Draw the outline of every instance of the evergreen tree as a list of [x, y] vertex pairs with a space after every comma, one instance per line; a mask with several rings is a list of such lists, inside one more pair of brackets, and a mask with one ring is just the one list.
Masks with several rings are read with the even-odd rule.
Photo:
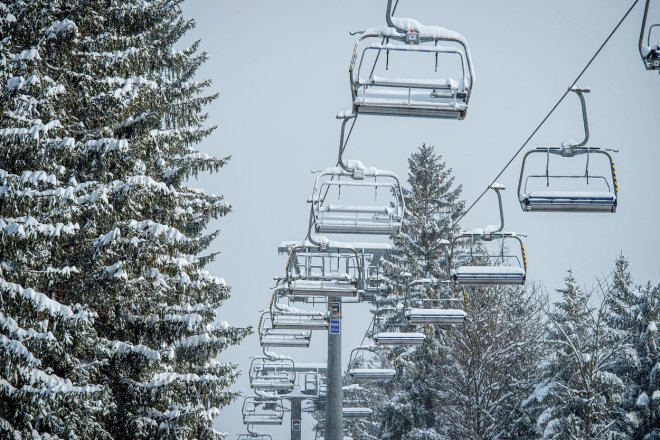
[[[391, 289], [390, 294], [376, 300], [377, 329], [382, 331], [395, 330], [403, 321], [401, 305], [411, 284], [419, 280], [429, 280], [424, 285], [415, 287], [416, 295], [430, 299], [450, 299], [451, 295], [439, 281], [447, 279], [447, 262], [448, 242], [458, 230], [455, 222], [463, 212], [464, 202], [460, 201], [461, 186], [454, 187], [454, 176], [432, 146], [422, 145], [409, 159], [408, 189], [404, 190], [406, 211], [401, 234], [393, 237], [395, 250], [383, 260], [384, 276]], [[437, 406], [437, 382], [440, 378], [439, 369], [444, 361], [444, 331], [436, 326], [425, 326], [426, 342], [419, 348], [407, 350], [399, 348], [394, 350], [397, 366], [397, 376], [382, 392], [385, 396], [374, 400], [379, 402], [387, 399], [386, 405], [374, 409], [380, 423], [378, 438], [435, 439], [441, 435], [436, 432], [435, 413]]]
[[628, 269], [629, 263], [625, 257], [621, 256], [616, 260], [611, 283], [608, 287], [606, 322], [612, 343], [623, 341], [622, 348], [609, 370], [623, 381], [625, 388], [621, 405], [626, 416], [617, 422], [616, 429], [629, 435], [631, 439], [640, 440], [660, 439], [660, 378], [658, 372], [660, 357], [660, 341], [657, 329], [657, 323], [660, 319], [660, 300], [658, 288], [652, 289], [650, 285], [636, 288]]
[[[206, 92], [211, 82], [193, 80], [206, 55], [198, 52], [199, 42], [179, 52], [173, 47], [195, 23], [181, 18], [180, 0], [107, 2], [91, 1], [17, 3], [0, 7], [3, 40], [0, 48], [3, 82], [0, 122], [1, 229], [0, 322], [2, 381], [0, 411], [0, 431], [15, 435], [32, 433], [85, 438], [223, 438], [212, 426], [213, 416], [236, 396], [225, 389], [237, 378], [236, 366], [215, 361], [219, 351], [240, 341], [249, 329], [234, 328], [216, 318], [216, 310], [229, 295], [229, 286], [203, 268], [216, 256], [204, 253], [218, 232], [204, 233], [209, 221], [231, 210], [221, 197], [186, 186], [185, 179], [200, 172], [216, 171], [227, 162], [198, 152], [193, 148], [215, 128], [205, 126], [203, 107], [217, 97]], [[46, 396], [48, 401], [28, 410], [30, 395]]]
[[532, 416], [536, 421], [538, 435], [546, 439], [561, 439], [570, 438], [590, 440], [601, 439], [623, 439], [628, 437], [617, 429], [617, 423], [623, 416], [620, 406], [624, 385], [617, 375], [610, 372], [614, 360], [621, 351], [623, 340], [610, 338], [605, 321], [607, 315], [608, 291], [603, 292], [604, 298], [598, 310], [591, 308], [589, 304], [592, 294], [579, 288], [571, 270], [565, 280], [565, 288], [557, 291], [561, 294], [561, 301], [555, 304], [555, 310], [549, 314], [549, 323], [545, 339], [552, 354], [547, 360], [539, 365], [541, 380], [526, 403]]

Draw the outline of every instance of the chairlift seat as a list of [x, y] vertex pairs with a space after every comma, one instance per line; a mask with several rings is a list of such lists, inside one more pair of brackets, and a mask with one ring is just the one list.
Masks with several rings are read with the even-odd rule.
[[355, 297], [358, 293], [358, 289], [355, 285], [336, 280], [294, 280], [290, 282], [290, 294], [296, 296], [338, 296]]
[[247, 425], [281, 425], [283, 419], [276, 414], [251, 414], [243, 416], [243, 423]]
[[423, 333], [415, 332], [380, 332], [373, 336], [374, 341], [377, 346], [389, 346], [393, 345], [410, 346], [421, 345], [424, 341], [426, 337]]
[[293, 313], [281, 312], [273, 314], [273, 327], [276, 329], [303, 330], [323, 330], [328, 328], [328, 321], [322, 314], [313, 314]]
[[462, 285], [524, 285], [526, 276], [524, 268], [509, 266], [478, 266], [461, 266], [451, 270], [452, 279], [456, 283]]
[[371, 87], [361, 87], [354, 100], [354, 112], [360, 114], [438, 118], [447, 119], [465, 119], [468, 107], [462, 99], [463, 94], [447, 94], [439, 93], [437, 88], [432, 88], [423, 89], [403, 86], [398, 88], [390, 87], [375, 88]]
[[343, 417], [346, 418], [356, 419], [357, 418], [366, 418], [371, 417], [372, 413], [371, 409], [367, 407], [346, 407], [342, 409]]
[[255, 378], [250, 381], [251, 388], [259, 390], [268, 391], [290, 392], [294, 388], [294, 383], [287, 378], [289, 377], [277, 376], [272, 376], [270, 377], [265, 377]]
[[617, 199], [615, 194], [610, 192], [578, 192], [556, 191], [537, 191], [526, 194], [520, 194], [520, 200], [525, 211], [529, 211], [550, 212], [554, 211], [569, 212], [616, 212]]
[[348, 233], [371, 234], [384, 234], [386, 235], [398, 233], [402, 225], [402, 219], [398, 212], [389, 206], [349, 206], [328, 205], [320, 207], [316, 214], [315, 229], [317, 233]]
[[368, 80], [363, 79], [359, 80], [359, 84], [365, 86], [399, 87], [416, 88], [429, 89], [427, 88], [447, 90], [455, 94], [460, 93], [465, 93], [464, 81], [459, 81], [452, 78], [425, 79], [407, 78], [393, 78], [374, 76]]
[[418, 308], [413, 308], [406, 311], [405, 316], [408, 322], [412, 324], [430, 324], [453, 325], [463, 325], [467, 314], [463, 310], [457, 309]]
[[260, 342], [262, 347], [309, 347], [310, 343], [310, 337], [303, 333], [298, 334], [270, 332], [269, 333], [262, 335]]
[[355, 368], [353, 369], [349, 369], [348, 373], [352, 379], [359, 380], [390, 380], [396, 375], [396, 371], [393, 369], [382, 369], [360, 368]]

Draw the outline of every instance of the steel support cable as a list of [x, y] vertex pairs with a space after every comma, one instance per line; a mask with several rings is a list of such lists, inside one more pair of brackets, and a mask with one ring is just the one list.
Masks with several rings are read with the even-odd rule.
[[533, 131], [521, 146], [491, 182], [476, 199], [458, 219], [454, 224], [458, 224], [483, 197], [487, 193], [489, 188], [497, 181], [527, 145], [563, 101], [573, 87], [574, 87], [601, 52], [639, 2], [639, 0], [635, 0], [624, 15], [620, 20], [575, 79], [540, 123]]

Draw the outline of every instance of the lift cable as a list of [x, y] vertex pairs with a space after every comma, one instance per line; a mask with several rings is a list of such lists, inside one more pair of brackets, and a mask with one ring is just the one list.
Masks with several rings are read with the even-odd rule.
[[559, 99], [549, 112], [534, 130], [506, 164], [490, 183], [477, 198], [462, 214], [454, 224], [458, 224], [482, 198], [488, 191], [488, 190], [502, 175], [531, 140], [563, 101], [573, 87], [574, 87], [604, 48], [630, 14], [634, 8], [639, 2], [639, 0], [635, 0], [630, 7], [611, 32], [578, 75], [572, 83]]

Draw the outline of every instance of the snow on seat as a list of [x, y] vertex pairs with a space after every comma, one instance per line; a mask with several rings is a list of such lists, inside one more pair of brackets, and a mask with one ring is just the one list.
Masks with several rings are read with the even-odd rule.
[[344, 407], [342, 409], [343, 417], [352, 419], [361, 418], [366, 418], [371, 417], [372, 413], [371, 409], [367, 407]]
[[465, 285], [523, 285], [525, 282], [525, 271], [522, 267], [504, 266], [478, 266], [460, 266], [451, 270], [452, 279], [458, 284]]
[[290, 282], [289, 287], [290, 294], [296, 296], [339, 296], [354, 297], [358, 295], [358, 290], [356, 286], [348, 283], [331, 280], [294, 280]]
[[563, 211], [586, 212], [615, 212], [617, 199], [615, 193], [601, 191], [599, 192], [575, 191], [535, 191], [527, 194], [519, 194], [520, 201], [523, 206], [525, 211]]
[[437, 88], [457, 91], [464, 91], [465, 88], [462, 81], [458, 81], [451, 78], [427, 79], [395, 78], [391, 78], [374, 76], [369, 80], [360, 80], [360, 85], [371, 86], [382, 86], [416, 88]]
[[269, 377], [265, 376], [260, 378], [252, 380], [249, 385], [254, 389], [262, 390], [267, 391], [290, 392], [293, 388], [293, 384], [286, 377], [278, 376], [271, 376]]
[[308, 313], [286, 312], [273, 312], [273, 327], [277, 329], [304, 330], [322, 330], [327, 329], [329, 324], [328, 321], [324, 315], [319, 313]]
[[380, 332], [373, 336], [374, 341], [377, 346], [387, 346], [394, 345], [409, 346], [420, 345], [425, 341], [425, 336], [423, 333], [415, 332]]
[[262, 336], [260, 342], [262, 347], [301, 347], [305, 348], [310, 346], [310, 337], [304, 334], [278, 333], [272, 332]]
[[412, 308], [406, 311], [405, 316], [407, 321], [412, 324], [428, 324], [463, 325], [467, 314], [463, 310], [457, 309], [420, 308]]
[[353, 368], [348, 370], [348, 373], [351, 378], [357, 380], [387, 380], [391, 379], [395, 376], [396, 372], [394, 369], [387, 369], [383, 368], [379, 369], [375, 368]]
[[250, 433], [244, 433], [238, 435], [237, 440], [273, 440], [271, 436], [266, 434]]
[[445, 118], [450, 119], [463, 119], [467, 111], [468, 105], [450, 94], [440, 93], [436, 90], [422, 90], [409, 87], [396, 88], [361, 88], [355, 97], [353, 102], [356, 112], [366, 114]]

